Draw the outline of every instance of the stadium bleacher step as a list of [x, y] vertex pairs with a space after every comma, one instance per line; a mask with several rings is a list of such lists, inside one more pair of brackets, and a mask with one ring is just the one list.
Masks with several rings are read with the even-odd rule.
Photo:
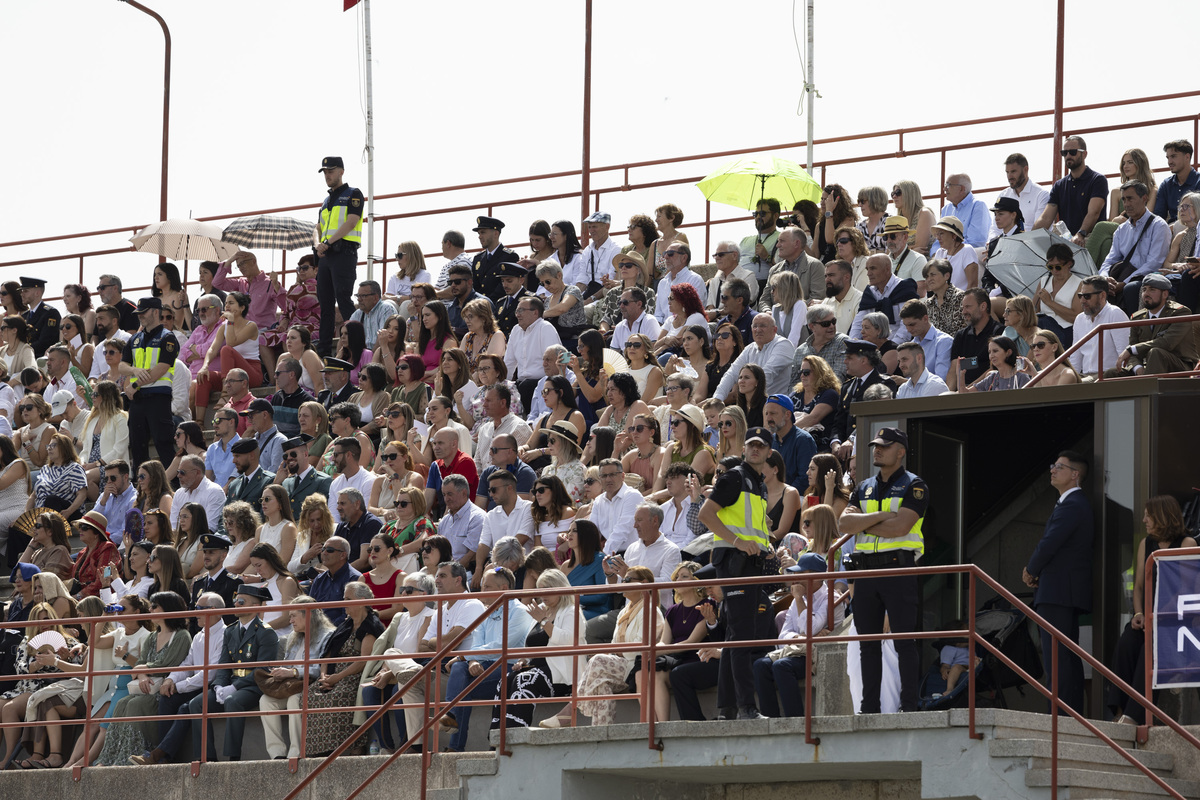
[[[1065, 769], [1060, 766], [1058, 773], [1059, 798], [1070, 800], [1144, 800], [1170, 796], [1145, 776], [1112, 772], [1100, 769], [1084, 768]], [[1160, 776], [1174, 789], [1185, 797], [1200, 797], [1200, 781], [1186, 780]], [[1047, 769], [1030, 769], [1025, 776], [1025, 785], [1030, 788], [1050, 788], [1051, 772]], [[1063, 787], [1068, 790], [1064, 796]]]

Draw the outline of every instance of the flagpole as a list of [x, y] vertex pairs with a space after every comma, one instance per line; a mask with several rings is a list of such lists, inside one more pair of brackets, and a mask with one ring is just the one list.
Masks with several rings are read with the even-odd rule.
[[365, 71], [366, 95], [366, 147], [367, 161], [367, 279], [374, 280], [373, 267], [375, 258], [373, 229], [374, 219], [374, 172], [372, 68], [370, 0], [363, 0]]

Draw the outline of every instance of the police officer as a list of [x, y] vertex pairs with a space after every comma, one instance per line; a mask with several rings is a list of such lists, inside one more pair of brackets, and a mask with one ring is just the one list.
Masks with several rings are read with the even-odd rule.
[[[711, 560], [718, 578], [761, 576], [770, 545], [767, 511], [767, 490], [762, 474], [771, 451], [772, 434], [766, 428], [754, 427], [746, 432], [743, 464], [729, 470], [719, 477], [699, 513], [699, 519], [715, 536]], [[756, 617], [768, 601], [759, 585], [724, 588], [726, 641], [746, 641], [755, 639]], [[752, 667], [755, 654], [750, 648], [727, 648], [720, 660], [721, 682], [729, 681], [734, 687], [739, 719], [764, 719], [757, 709]]]
[[517, 305], [522, 298], [530, 296], [524, 285], [527, 271], [517, 263], [505, 262], [498, 265], [496, 272], [503, 289], [503, 293], [500, 300], [494, 302], [496, 324], [507, 339], [517, 323], [516, 312]]
[[324, 158], [319, 172], [323, 173], [329, 190], [320, 210], [318, 226], [318, 242], [314, 251], [318, 259], [317, 290], [321, 314], [317, 350], [320, 355], [330, 355], [334, 333], [335, 308], [341, 311], [343, 319], [349, 320], [355, 309], [353, 295], [357, 274], [358, 248], [361, 242], [364, 197], [361, 191], [343, 183], [344, 165], [341, 157], [333, 156]]
[[[191, 608], [196, 609], [203, 594], [209, 592], [219, 595], [228, 609], [234, 608], [234, 601], [238, 588], [242, 583], [241, 579], [228, 572], [224, 567], [224, 563], [233, 544], [229, 538], [219, 533], [205, 533], [200, 536], [201, 557], [204, 569], [192, 582]], [[221, 616], [226, 625], [235, 623], [236, 618], [233, 614]], [[194, 618], [189, 627], [194, 636], [201, 627]]]
[[60, 330], [61, 316], [59, 311], [42, 302], [46, 280], [33, 277], [20, 277], [21, 299], [29, 308], [23, 315], [32, 328], [31, 345], [37, 358], [43, 357], [47, 349], [60, 340]]
[[[923, 480], [902, 467], [909, 446], [906, 434], [895, 428], [883, 428], [870, 443], [873, 449], [873, 464], [880, 469], [877, 475], [864, 481], [857, 487], [839, 521], [839, 532], [856, 534], [851, 563], [854, 569], [867, 571], [854, 580], [854, 610], [857, 632], [861, 634], [883, 633], [885, 613], [892, 633], [915, 632], [918, 620], [918, 584], [916, 576], [870, 578], [870, 570], [914, 567], [924, 552], [922, 523], [928, 504], [928, 488]], [[861, 713], [881, 713], [880, 688], [882, 680], [881, 643], [863, 641], [860, 647], [862, 686]], [[917, 640], [897, 639], [894, 643], [898, 658], [901, 684], [899, 708], [903, 711], [918, 711], [919, 656]]]
[[326, 355], [323, 360], [322, 372], [324, 377], [326, 388], [319, 393], [317, 400], [328, 410], [339, 403], [349, 400], [350, 396], [357, 392], [358, 388], [349, 382], [349, 376], [353, 368], [352, 363]]
[[489, 298], [494, 304], [498, 304], [505, 294], [502, 288], [499, 271], [500, 265], [507, 262], [515, 263], [519, 261], [519, 255], [513, 250], [500, 244], [500, 232], [506, 225], [498, 219], [481, 215], [476, 221], [476, 227], [472, 229], [478, 234], [479, 241], [483, 250], [475, 256], [472, 262], [473, 281], [475, 289]]
[[846, 365], [847, 378], [842, 384], [838, 406], [834, 413], [831, 437], [831, 449], [844, 463], [848, 461], [851, 451], [850, 438], [856, 429], [856, 419], [850, 412], [851, 404], [862, 401], [867, 389], [874, 384], [882, 384], [895, 394], [894, 384], [883, 379], [881, 358], [875, 344], [864, 340], [846, 339]]
[[175, 453], [173, 441], [174, 431], [171, 408], [173, 379], [179, 347], [176, 337], [162, 326], [161, 319], [162, 304], [159, 297], [140, 298], [137, 309], [141, 329], [124, 345], [120, 374], [131, 377], [131, 383], [135, 391], [129, 407], [129, 443], [134, 469], [149, 458], [149, 440], [153, 438], [159, 461], [169, 461]]

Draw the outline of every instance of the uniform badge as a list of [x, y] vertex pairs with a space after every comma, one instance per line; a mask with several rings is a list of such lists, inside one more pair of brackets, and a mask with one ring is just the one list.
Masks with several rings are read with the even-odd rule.
[[164, 341], [162, 346], [165, 351], [169, 353], [175, 352], [177, 348], [177, 343], [173, 340]]
[[871, 497], [873, 493], [873, 487], [866, 487], [864, 491], [864, 496], [867, 497]]
[[914, 499], [919, 500], [923, 500], [925, 495], [925, 489], [920, 487], [916, 487], [912, 489]]
[[50, 317], [47, 321], [48, 326], [53, 327], [57, 326], [58, 321], [54, 318]]
[[354, 207], [359, 207], [362, 203], [362, 201], [356, 198], [352, 198], [350, 201], [350, 205]]

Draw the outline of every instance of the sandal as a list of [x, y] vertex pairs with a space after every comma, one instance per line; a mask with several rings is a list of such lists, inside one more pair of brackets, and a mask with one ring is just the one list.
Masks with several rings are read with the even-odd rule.
[[21, 770], [29, 770], [39, 768], [35, 765], [45, 757], [33, 753], [30, 757], [19, 762], [14, 761], [12, 766]]
[[[63, 768], [64, 762], [62, 754], [55, 752], [51, 752], [48, 756], [32, 763], [32, 769], [58, 769]], [[50, 763], [53, 758], [58, 758], [58, 764]]]

